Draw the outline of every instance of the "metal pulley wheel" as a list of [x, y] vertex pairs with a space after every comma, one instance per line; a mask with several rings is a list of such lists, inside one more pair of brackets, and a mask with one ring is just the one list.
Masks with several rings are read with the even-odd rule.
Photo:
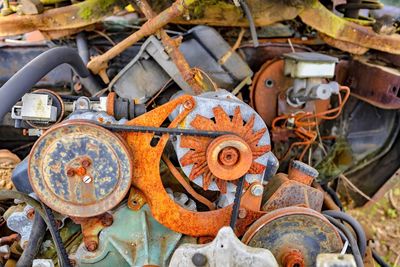
[[265, 215], [252, 224], [242, 238], [242, 242], [249, 246], [269, 249], [273, 254], [277, 260], [280, 266], [289, 267], [315, 266], [316, 256], [321, 253], [338, 253], [342, 249], [343, 245], [340, 237], [335, 227], [321, 214], [311, 209], [300, 207], [289, 207], [275, 210]]
[[40, 137], [33, 147], [29, 157], [29, 176], [30, 182], [35, 192], [44, 203], [56, 211], [69, 216], [82, 217], [89, 217], [101, 214], [115, 207], [126, 196], [131, 184], [132, 166], [130, 153], [123, 140], [113, 133], [97, 125], [84, 121], [71, 120], [51, 128]]

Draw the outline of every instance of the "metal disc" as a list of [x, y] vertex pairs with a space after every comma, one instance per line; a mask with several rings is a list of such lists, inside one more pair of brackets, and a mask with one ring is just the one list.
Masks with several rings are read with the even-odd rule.
[[339, 235], [334, 226], [330, 224], [328, 220], [319, 213], [309, 208], [295, 207], [289, 207], [276, 210], [269, 213], [260, 218], [250, 227], [242, 238], [242, 242], [250, 246], [269, 249], [273, 254], [281, 265], [292, 266], [287, 262], [295, 262], [290, 260], [291, 256], [295, 261], [297, 256], [300, 256], [302, 264], [293, 264], [293, 266], [315, 266], [315, 261], [318, 254], [323, 253], [339, 253], [343, 245]]
[[115, 207], [126, 195], [131, 185], [132, 165], [129, 151], [122, 140], [118, 136], [103, 128], [85, 121], [76, 121], [71, 120], [49, 129], [35, 144], [30, 154], [29, 163], [29, 176], [30, 182], [35, 192], [44, 203], [56, 211], [69, 216], [82, 217], [89, 217], [101, 214]]

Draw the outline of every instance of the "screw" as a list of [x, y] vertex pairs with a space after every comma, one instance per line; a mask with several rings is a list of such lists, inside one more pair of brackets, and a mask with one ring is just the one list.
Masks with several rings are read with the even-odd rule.
[[84, 161], [83, 159], [81, 163], [82, 165], [82, 166], [86, 168], [90, 166], [91, 164], [90, 160], [88, 159], [84, 159]]
[[207, 263], [207, 257], [204, 255], [200, 253], [195, 253], [192, 257], [192, 261], [194, 265], [199, 267], [201, 266], [205, 266]]
[[74, 169], [70, 168], [68, 169], [67, 170], [67, 176], [70, 177], [74, 176], [75, 172]]
[[192, 101], [188, 100], [184, 102], [183, 107], [186, 109], [192, 109], [194, 107], [194, 103]]
[[92, 180], [92, 178], [88, 175], [87, 175], [83, 177], [83, 182], [87, 184], [91, 182]]
[[98, 245], [96, 241], [88, 241], [87, 244], [85, 244], [87, 250], [91, 252], [95, 251], [97, 249]]
[[254, 184], [256, 185], [253, 185], [251, 189], [251, 193], [253, 196], [257, 196], [257, 197], [262, 195], [263, 193], [263, 186], [259, 184]]
[[239, 208], [239, 212], [238, 217], [241, 219], [245, 218], [247, 215], [247, 211], [245, 209], [241, 208], [240, 210]]

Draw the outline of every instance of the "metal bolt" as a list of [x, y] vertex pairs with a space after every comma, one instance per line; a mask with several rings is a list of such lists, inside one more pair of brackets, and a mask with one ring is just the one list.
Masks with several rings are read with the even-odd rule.
[[247, 212], [246, 209], [241, 208], [240, 210], [239, 208], [239, 212], [238, 217], [241, 219], [245, 218], [247, 216]]
[[257, 196], [257, 197], [262, 195], [263, 193], [263, 186], [259, 184], [254, 184], [256, 185], [253, 185], [251, 189], [251, 193], [253, 196]]
[[192, 257], [192, 261], [194, 265], [199, 267], [201, 266], [205, 266], [207, 263], [207, 257], [203, 254], [199, 253], [195, 253]]
[[83, 182], [87, 184], [91, 182], [92, 180], [92, 179], [89, 175], [85, 175], [83, 178]]
[[85, 166], [85, 168], [90, 166], [91, 164], [90, 160], [88, 159], [84, 159], [84, 161], [83, 159], [81, 163], [84, 168]]
[[186, 109], [192, 109], [194, 107], [194, 103], [192, 101], [188, 100], [183, 103], [183, 107]]
[[86, 245], [85, 243], [86, 247], [86, 249], [91, 252], [95, 251], [97, 249], [98, 245], [96, 241], [88, 241]]
[[68, 177], [70, 177], [74, 176], [75, 172], [74, 169], [70, 168], [68, 170], [67, 168], [67, 173], [66, 173]]

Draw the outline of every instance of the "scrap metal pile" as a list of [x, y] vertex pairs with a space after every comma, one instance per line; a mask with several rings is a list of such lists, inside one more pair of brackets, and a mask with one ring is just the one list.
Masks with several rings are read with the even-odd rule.
[[257, 0], [217, 1], [195, 0], [160, 1], [88, 0], [81, 1], [53, 0], [3, 0], [0, 19], [0, 115], [0, 188], [0, 266], [283, 266], [292, 267], [315, 266], [374, 266], [374, 260], [387, 267], [374, 249], [372, 238], [356, 220], [343, 211], [341, 199], [360, 207], [369, 198], [377, 197], [390, 188], [391, 176], [399, 169], [400, 47], [400, 7], [384, 6], [379, 1]]

